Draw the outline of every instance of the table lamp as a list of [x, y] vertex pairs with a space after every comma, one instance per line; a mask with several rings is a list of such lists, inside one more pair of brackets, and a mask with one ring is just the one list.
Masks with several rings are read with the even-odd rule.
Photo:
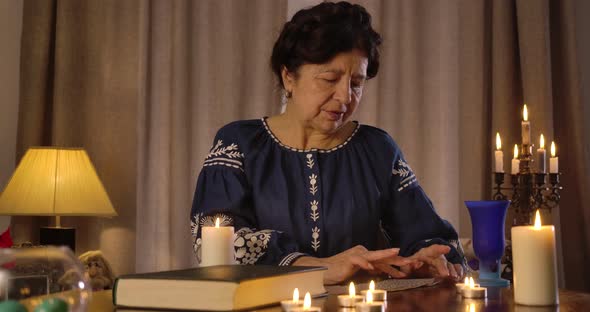
[[60, 216], [96, 216], [111, 217], [117, 215], [107, 194], [85, 150], [77, 148], [33, 147], [28, 150], [22, 159], [7, 185], [0, 195], [0, 215], [23, 216], [56, 216], [54, 227], [41, 227], [40, 232], [40, 245], [68, 246], [75, 251], [75, 228], [61, 226]]

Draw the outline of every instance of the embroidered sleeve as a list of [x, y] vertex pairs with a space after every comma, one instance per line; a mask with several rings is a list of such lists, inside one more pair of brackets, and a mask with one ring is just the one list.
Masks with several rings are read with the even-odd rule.
[[451, 247], [451, 251], [446, 258], [453, 263], [463, 263], [463, 257], [460, 251], [453, 242], [457, 241], [458, 237], [456, 232], [450, 223], [440, 217], [436, 212], [431, 202], [418, 182], [414, 173], [398, 148], [393, 161], [389, 190], [389, 198], [384, 202], [382, 210], [382, 227], [392, 246], [399, 247], [401, 256], [410, 256], [422, 248], [435, 244], [443, 244]]
[[243, 164], [244, 154], [240, 150], [238, 144], [234, 143], [226, 143], [221, 139], [217, 139], [216, 142], [205, 159], [204, 166], [216, 166], [220, 165], [239, 169], [243, 171]]
[[[235, 264], [252, 264], [265, 263], [286, 266], [290, 265], [298, 258], [307, 254], [296, 252], [290, 252], [289, 245], [295, 248], [295, 243], [283, 242], [284, 246], [279, 246], [278, 243], [282, 234], [280, 231], [268, 230], [257, 230], [247, 227], [243, 227], [235, 232], [234, 242], [235, 256]], [[193, 239], [193, 250], [198, 263], [200, 263], [202, 258], [201, 249], [202, 242], [200, 229], [204, 226], [214, 226], [216, 218], [220, 218], [220, 226], [232, 225], [233, 221], [230, 216], [223, 214], [216, 214], [212, 216], [207, 216], [197, 212], [191, 220], [191, 232]], [[263, 262], [259, 261], [268, 251], [272, 254]]]
[[222, 130], [218, 132], [212, 148], [206, 158], [198, 178], [190, 216], [193, 247], [197, 261], [200, 263], [202, 259], [201, 250], [202, 241], [201, 232], [203, 226], [214, 225], [215, 219], [220, 218], [222, 225], [232, 225], [235, 231], [234, 244], [236, 264], [253, 264], [290, 265], [297, 257], [298, 247], [295, 241], [281, 232], [270, 229], [259, 229], [251, 195], [251, 187], [244, 171], [244, 154], [240, 148], [238, 140], [233, 139], [232, 132]]

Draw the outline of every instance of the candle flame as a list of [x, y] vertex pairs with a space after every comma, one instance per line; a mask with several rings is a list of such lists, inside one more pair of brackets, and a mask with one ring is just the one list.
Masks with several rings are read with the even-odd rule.
[[216, 228], [219, 228], [220, 226], [220, 219], [218, 218], [216, 218], [215, 225]]
[[474, 303], [470, 303], [469, 310], [469, 312], [475, 312], [475, 305]]
[[356, 294], [355, 287], [353, 282], [352, 281], [349, 285], [349, 295], [350, 297], [354, 297]]
[[518, 147], [516, 143], [514, 146], [514, 159], [517, 159], [518, 157]]
[[466, 286], [470, 285], [469, 284], [469, 277], [465, 277], [464, 284]]
[[501, 150], [501, 139], [499, 133], [500, 132], [497, 132], [496, 137], [496, 150]]
[[297, 303], [299, 300], [299, 292], [298, 288], [295, 288], [293, 294], [293, 301]]
[[528, 112], [526, 104], [524, 104], [523, 113], [523, 119], [524, 121], [528, 121]]
[[374, 291], [375, 289], [375, 283], [372, 279], [369, 285], [369, 289], [370, 291]]
[[555, 157], [556, 155], [556, 149], [554, 141], [552, 141], [550, 149], [551, 149], [551, 157]]
[[474, 280], [471, 276], [469, 279], [469, 288], [474, 288], [475, 286]]
[[303, 306], [304, 310], [308, 310], [311, 306], [311, 297], [309, 292], [306, 292], [304, 299], [304, 303]]
[[366, 295], [366, 303], [372, 303], [373, 301], [373, 291], [369, 290]]
[[540, 148], [543, 149], [545, 148], [545, 140], [543, 134], [541, 134], [540, 137]]
[[537, 208], [536, 213], [534, 227], [534, 229], [539, 230], [540, 230], [542, 225], [541, 221], [540, 214], [539, 210]]

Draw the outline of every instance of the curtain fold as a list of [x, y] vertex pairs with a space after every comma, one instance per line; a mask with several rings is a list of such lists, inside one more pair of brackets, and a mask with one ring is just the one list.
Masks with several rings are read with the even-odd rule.
[[[60, 1], [25, 1], [21, 65], [21, 96], [17, 151], [19, 157], [32, 145], [83, 146], [88, 151], [120, 217], [109, 220], [94, 218], [64, 218], [64, 224], [78, 226], [78, 250], [103, 249], [118, 273], [141, 272], [195, 266], [190, 237], [189, 214], [197, 175], [217, 129], [232, 120], [255, 118], [279, 113], [281, 96], [268, 64], [272, 45], [292, 8], [312, 4], [310, 0], [204, 1], [116, 1], [84, 2], [64, 0]], [[563, 246], [566, 287], [588, 291], [590, 284], [577, 276], [589, 276], [587, 264], [590, 259], [590, 226], [590, 210], [583, 205], [590, 200], [584, 191], [590, 186], [589, 131], [590, 107], [587, 88], [579, 78], [581, 62], [579, 1], [465, 0], [440, 1], [414, 0], [367, 0], [359, 1], [372, 13], [375, 26], [384, 38], [380, 74], [368, 84], [355, 119], [387, 130], [399, 144], [439, 212], [459, 229], [462, 236], [470, 236], [471, 224], [463, 200], [490, 199], [495, 132], [502, 133], [505, 169], [509, 173], [513, 144], [520, 141], [521, 104], [528, 103], [536, 146], [540, 132], [558, 144], [563, 187], [561, 207], [553, 212]], [[38, 226], [47, 223], [48, 219], [14, 218], [15, 237], [35, 240]]]

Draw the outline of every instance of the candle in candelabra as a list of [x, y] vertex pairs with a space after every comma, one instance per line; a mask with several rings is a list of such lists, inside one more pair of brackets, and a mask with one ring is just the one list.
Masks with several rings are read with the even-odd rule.
[[550, 170], [549, 168], [550, 173], [557, 173], [559, 172], [558, 165], [558, 158], [556, 155], [556, 149], [555, 144], [552, 140], [551, 147], [550, 168]]
[[511, 174], [514, 175], [518, 174], [519, 172], [520, 161], [518, 158], [518, 148], [517, 144], [515, 144], [514, 149], [514, 158], [512, 159], [511, 168]]
[[496, 136], [496, 142], [495, 161], [495, 172], [499, 173], [503, 173], [504, 172], [503, 167], [503, 152], [501, 149], [501, 141], [499, 133], [497, 133]]
[[537, 151], [537, 164], [539, 173], [545, 173], [546, 171], [546, 155], [545, 142], [543, 134], [541, 134], [540, 137], [540, 147]]
[[528, 119], [528, 112], [526, 104], [524, 104], [523, 113], [523, 120], [521, 123], [522, 129], [521, 134], [522, 132], [522, 144], [527, 146], [530, 145], [530, 137], [531, 133], [530, 126], [530, 122]]

